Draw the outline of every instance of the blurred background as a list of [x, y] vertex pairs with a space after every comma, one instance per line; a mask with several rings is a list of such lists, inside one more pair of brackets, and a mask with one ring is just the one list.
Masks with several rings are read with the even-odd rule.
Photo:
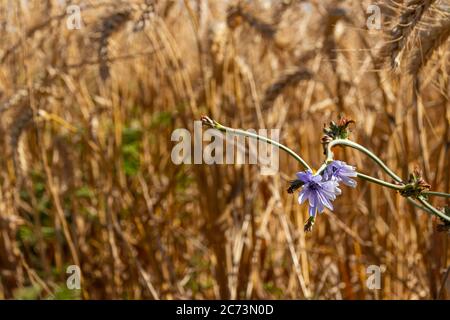
[[[438, 221], [416, 208], [395, 192], [359, 180], [357, 189], [343, 188], [343, 195], [335, 201], [335, 210], [319, 216], [311, 233], [305, 233], [302, 226], [308, 217], [307, 206], [298, 204], [296, 195], [287, 194], [289, 182], [302, 167], [281, 151], [279, 174], [263, 177], [257, 165], [175, 165], [171, 159], [173, 130], [183, 127], [193, 132], [194, 121], [205, 114], [226, 125], [244, 129], [281, 129], [280, 141], [299, 153], [315, 169], [324, 161], [321, 141], [323, 125], [344, 115], [354, 120], [351, 138], [376, 153], [403, 179], [417, 165], [434, 191], [450, 192], [449, 18], [448, 1], [380, 1], [374, 10], [372, 1], [287, 1], [152, 0], [112, 1], [1, 0], [0, 5], [0, 237], [0, 299], [445, 299], [450, 297], [448, 271], [450, 258], [449, 235], [438, 231]], [[390, 181], [378, 167], [358, 152], [340, 149], [336, 157], [356, 166], [361, 172]], [[67, 268], [73, 264], [81, 269], [81, 291], [67, 288]], [[367, 285], [370, 265], [378, 266], [382, 272], [380, 289], [372, 291]], [[444, 199], [432, 198], [432, 203], [439, 208], [449, 204]], [[377, 12], [382, 24], [377, 28]]]

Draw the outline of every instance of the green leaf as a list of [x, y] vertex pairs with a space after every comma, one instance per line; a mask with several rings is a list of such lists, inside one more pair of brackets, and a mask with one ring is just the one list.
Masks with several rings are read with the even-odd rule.
[[75, 191], [75, 195], [80, 198], [90, 198], [94, 197], [94, 193], [90, 188], [89, 186], [84, 186]]
[[47, 299], [52, 300], [80, 300], [81, 298], [81, 290], [73, 290], [69, 289], [64, 285], [58, 287], [53, 295], [49, 297], [47, 297]]
[[21, 300], [34, 300], [38, 299], [41, 293], [41, 289], [38, 285], [34, 285], [32, 286], [24, 287], [15, 289], [13, 292], [14, 299]]
[[140, 151], [141, 137], [142, 133], [140, 129], [134, 128], [125, 128], [123, 132], [122, 156], [123, 158], [123, 170], [127, 176], [134, 176], [138, 173], [140, 166]]
[[37, 239], [33, 231], [29, 226], [23, 225], [18, 228], [17, 235], [18, 239], [23, 243], [30, 244], [32, 245], [36, 243]]
[[152, 119], [151, 128], [159, 128], [169, 126], [172, 122], [173, 117], [171, 113], [166, 111], [161, 111], [163, 112], [159, 112], [155, 113]]

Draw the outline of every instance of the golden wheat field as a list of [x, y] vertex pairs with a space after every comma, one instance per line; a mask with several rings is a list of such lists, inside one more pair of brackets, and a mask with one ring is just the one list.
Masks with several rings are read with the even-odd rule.
[[[307, 204], [298, 204], [298, 191], [287, 193], [290, 183], [303, 168], [289, 155], [280, 151], [278, 173], [262, 176], [258, 164], [175, 164], [172, 158], [174, 130], [183, 128], [191, 132], [203, 115], [236, 129], [280, 129], [279, 141], [297, 153], [316, 171], [324, 161], [323, 126], [342, 117], [352, 120], [350, 138], [374, 153], [406, 183], [414, 168], [420, 168], [423, 180], [435, 191], [450, 193], [450, 87], [449, 70], [450, 0], [337, 1], [333, 0], [176, 0], [78, 0], [0, 0], [0, 299], [450, 299], [450, 253], [448, 223], [411, 204], [400, 192], [357, 178], [357, 188], [341, 186], [342, 194], [333, 202], [334, 210], [317, 215], [313, 229], [303, 227], [309, 216]], [[353, 148], [335, 147], [334, 155], [369, 176], [395, 183], [374, 161]], [[427, 199], [438, 211], [449, 205], [449, 198], [434, 196]], [[367, 286], [372, 269], [380, 271], [378, 288]], [[79, 289], [68, 286], [72, 270], [81, 276]]]

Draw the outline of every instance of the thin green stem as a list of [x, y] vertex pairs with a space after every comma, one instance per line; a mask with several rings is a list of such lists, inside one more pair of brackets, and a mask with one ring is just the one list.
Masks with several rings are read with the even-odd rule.
[[420, 197], [419, 195], [418, 200], [422, 205], [428, 209], [435, 215], [445, 220], [450, 222], [450, 216], [447, 216], [444, 212], [439, 210], [434, 207], [429, 203], [421, 196]]
[[406, 198], [409, 203], [411, 203], [411, 204], [419, 209], [420, 209], [428, 213], [433, 215], [434, 213], [430, 210], [423, 206], [419, 204], [411, 198], [407, 197], [409, 198]]
[[[389, 169], [385, 163], [368, 149], [356, 143], [346, 139], [337, 139], [329, 143], [327, 147], [327, 157], [326, 161], [319, 169], [316, 174], [321, 174], [327, 166], [329, 162], [333, 161], [333, 157], [332, 148], [338, 145], [342, 145], [350, 147], [362, 152], [371, 158], [375, 162], [390, 176], [397, 182], [401, 183], [401, 185], [390, 183], [361, 173], [357, 173], [357, 177], [376, 184], [398, 191], [403, 190], [405, 185], [400, 177], [396, 175], [393, 171]], [[306, 169], [312, 171], [309, 165], [297, 154], [292, 150], [284, 145], [276, 141], [254, 133], [238, 129], [227, 127], [207, 117], [202, 118], [203, 123], [213, 128], [224, 132], [256, 139], [260, 140], [275, 146], [281, 149], [297, 160]], [[419, 196], [417, 200], [423, 205], [418, 204], [408, 196], [407, 200], [417, 207], [429, 213], [437, 216], [447, 221], [450, 221], [450, 217], [434, 207], [423, 198], [423, 196]], [[436, 196], [450, 198], [450, 195], [442, 192], [427, 191], [422, 193], [423, 195]]]
[[315, 174], [315, 175], [319, 175], [323, 173], [323, 172], [326, 168], [327, 167], [329, 162], [327, 160], [326, 162], [322, 164], [322, 165], [317, 171]]
[[[375, 162], [390, 176], [396, 181], [403, 184], [399, 186], [359, 173], [358, 172], [358, 177], [377, 184], [397, 190], [402, 190], [404, 186], [402, 179], [389, 169], [385, 163], [368, 149], [352, 141], [345, 139], [337, 139], [330, 142], [327, 147], [327, 158], [325, 163], [319, 170], [318, 175], [325, 169], [328, 162], [333, 161], [333, 155], [332, 148], [338, 145], [342, 145], [350, 147], [362, 152], [371, 158]], [[441, 211], [432, 206], [423, 196], [419, 196], [417, 200], [424, 206], [421, 206], [408, 196], [407, 199], [417, 207], [427, 212], [435, 215], [447, 221], [450, 221], [450, 217], [446, 215]], [[448, 194], [440, 192], [427, 191], [422, 193], [424, 195], [428, 195], [446, 197], [450, 197]]]
[[450, 194], [442, 192], [430, 191], [426, 191], [422, 192], [423, 195], [430, 196], [435, 196], [439, 197], [450, 198]]
[[[366, 174], [357, 173], [357, 177], [367, 181], [370, 182], [399, 191], [403, 189], [405, 188], [403, 187], [405, 186], [392, 184], [382, 180], [369, 176], [365, 175]], [[419, 204], [411, 198], [407, 197], [406, 199], [413, 205], [420, 209], [429, 213], [430, 214], [436, 214], [436, 212], [434, 209], [433, 211], [428, 208]]]
[[221, 131], [238, 135], [252, 138], [266, 142], [277, 147], [281, 149], [297, 160], [306, 169], [312, 171], [312, 170], [305, 160], [303, 159], [297, 154], [292, 150], [284, 145], [276, 141], [260, 135], [246, 131], [238, 129], [227, 127], [215, 121], [208, 118], [210, 120], [204, 120], [204, 124], [205, 123], [213, 128]]
[[404, 189], [404, 186], [402, 185], [398, 185], [394, 184], [375, 178], [358, 172], [357, 175], [357, 177], [373, 183], [399, 191]]
[[398, 176], [391, 170], [387, 166], [384, 162], [368, 149], [352, 141], [345, 139], [337, 139], [332, 141], [328, 144], [327, 151], [327, 162], [333, 159], [333, 154], [331, 149], [335, 146], [340, 145], [348, 146], [366, 154], [368, 156], [375, 162], [390, 176], [396, 181], [401, 183], [402, 179]]

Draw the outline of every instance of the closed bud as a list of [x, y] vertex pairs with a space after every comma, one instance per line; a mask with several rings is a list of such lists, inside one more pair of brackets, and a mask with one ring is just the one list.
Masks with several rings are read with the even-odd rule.
[[[356, 122], [345, 117], [341, 117], [337, 124], [333, 121], [330, 122], [328, 127], [325, 127], [323, 131], [325, 135], [332, 139], [332, 140], [337, 139], [346, 139], [349, 137], [350, 133], [349, 127], [350, 125], [355, 123]], [[322, 141], [324, 141], [324, 138], [322, 138]]]

